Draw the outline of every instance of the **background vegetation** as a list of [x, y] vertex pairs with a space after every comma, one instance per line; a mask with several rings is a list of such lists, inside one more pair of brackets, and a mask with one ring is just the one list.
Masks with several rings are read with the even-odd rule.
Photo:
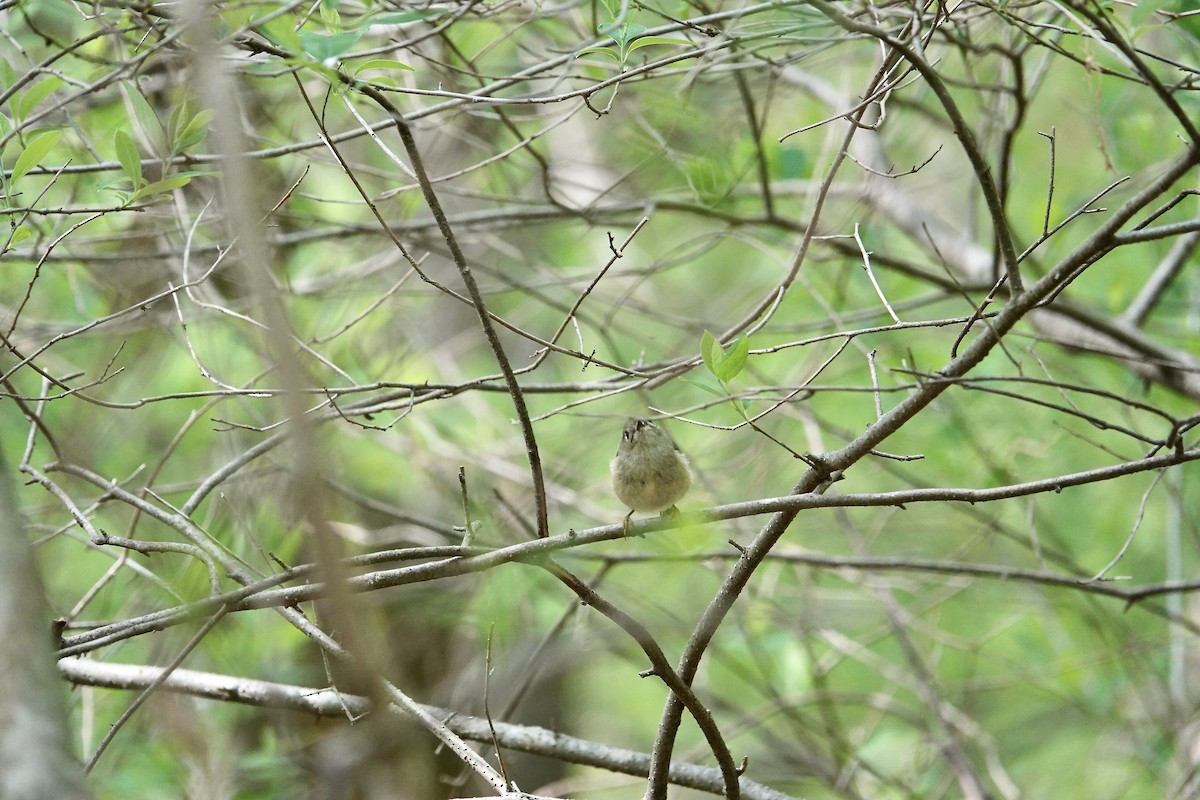
[[[81, 761], [94, 797], [555, 797], [942, 798], [1198, 797], [1198, 763], [1196, 405], [1200, 396], [1196, 98], [1200, 21], [1187, 3], [1063, 2], [536, 2], [92, 3], [32, 0], [1, 5], [0, 138], [6, 220], [0, 271], [0, 439], [27, 530], [5, 540], [15, 574], [31, 541], [49, 608], [4, 624], [60, 631], [58, 672], [70, 686], [63, 747]], [[665, 419], [697, 478], [679, 519], [636, 521], [626, 537], [607, 468], [626, 415]], [[7, 673], [47, 671], [36, 650], [12, 646]], [[37, 776], [83, 791], [60, 760]], [[0, 774], [37, 756], [2, 747]], [[25, 601], [39, 592], [13, 578], [7, 585]]]

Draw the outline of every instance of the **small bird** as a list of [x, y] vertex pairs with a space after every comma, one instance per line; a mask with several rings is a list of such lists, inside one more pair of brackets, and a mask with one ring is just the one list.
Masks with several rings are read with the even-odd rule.
[[623, 522], [627, 532], [633, 512], [658, 512], [665, 517], [679, 512], [674, 504], [684, 497], [691, 485], [691, 475], [687, 460], [664, 429], [655, 423], [643, 418], [629, 418], [625, 423], [617, 453], [610, 465], [614, 493], [631, 510]]

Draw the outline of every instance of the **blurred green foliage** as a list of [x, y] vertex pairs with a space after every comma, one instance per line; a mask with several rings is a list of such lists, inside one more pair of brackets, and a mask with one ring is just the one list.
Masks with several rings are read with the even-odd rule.
[[[558, 345], [586, 358], [555, 352], [522, 380], [544, 466], [554, 535], [621, 521], [606, 473], [624, 416], [659, 408], [701, 424], [667, 423], [697, 472], [688, 508], [787, 495], [806, 469], [800, 455], [839, 449], [949, 360], [964, 323], [991, 287], [960, 274], [865, 190], [870, 171], [844, 163], [800, 270], [789, 272], [845, 127], [841, 119], [878, 65], [879, 43], [851, 37], [799, 4], [706, 22], [737, 46], [684, 25], [661, 37], [655, 27], [702, 13], [687, 4], [561, 8], [406, 9], [370, 3], [222, 6], [220, 64], [238, 93], [239, 118], [220, 119], [194, 88], [194, 52], [174, 9], [108, 6], [86, 19], [48, 2], [9, 11], [0, 126], [8, 232], [0, 290], [9, 371], [3, 404], [0, 445], [40, 469], [53, 460], [81, 465], [172, 514], [215, 472], [287, 430], [286, 377], [265, 330], [264, 304], [279, 302], [313, 416], [322, 498], [296, 496], [297, 449], [282, 443], [233, 470], [190, 514], [211, 540], [257, 575], [314, 560], [313, 530], [335, 523], [342, 552], [455, 543], [465, 519], [457, 470], [464, 468], [477, 545], [495, 547], [531, 539], [530, 471], [513, 408], [456, 271], [393, 127], [360, 83], [383, 90], [413, 125], [426, 167], [493, 314], [509, 359], [521, 371], [581, 300]], [[952, 731], [988, 780], [1028, 797], [1160, 797], [1185, 778], [1194, 686], [1179, 690], [1170, 645], [1192, 650], [1190, 614], [1157, 600], [1133, 608], [1077, 590], [973, 574], [853, 566], [866, 557], [987, 565], [1089, 578], [1141, 527], [1112, 573], [1143, 585], [1195, 570], [1195, 515], [1187, 508], [1179, 553], [1165, 545], [1174, 489], [1148, 474], [980, 506], [951, 502], [804, 511], [718, 632], [696, 683], [752, 778], [804, 798], [958, 796], [943, 748]], [[667, 694], [631, 640], [532, 564], [509, 564], [489, 572], [355, 597], [388, 676], [419, 700], [481, 714], [487, 644], [491, 639], [491, 710], [535, 687], [510, 718], [645, 752]], [[1056, 147], [1051, 228], [1127, 175], [1096, 207], [1127, 201], [1181, 144], [1154, 91], [1124, 76], [1119, 52], [1081, 36], [1036, 46], [1012, 15], [1054, 12], [1014, 3], [963, 8], [963, 26], [930, 43], [946, 81], [992, 157], [1010, 145], [1006, 211], [1019, 251], [1039, 239], [1046, 215], [1052, 129]], [[1141, 457], [1170, 423], [1130, 400], [1184, 417], [1195, 400], [1131, 373], [1126, 360], [1064, 346], [1024, 325], [971, 374], [885, 441], [887, 455], [857, 463], [831, 491], [853, 493], [1015, 484]], [[314, 783], [317, 744], [344, 723], [174, 697], [135, 715], [91, 774], [97, 798], [204, 796], [282, 799]], [[766, 518], [745, 517], [562, 552], [558, 559], [647, 627], [674, 661], [732, 563]], [[207, 596], [210, 578], [200, 561], [177, 553], [138, 554], [94, 545], [50, 494], [30, 485], [21, 493], [55, 613], [69, 634]], [[907, 77], [890, 97], [878, 134], [907, 202], [990, 253], [990, 225], [969, 167], [927, 84]], [[311, 642], [269, 610], [231, 614], [183, 664], [187, 668], [320, 688], [334, 673]], [[1071, 285], [1070, 299], [1101, 319], [1119, 316], [1172, 246], [1168, 238], [1115, 250]], [[177, 532], [82, 479], [51, 472], [97, 530], [140, 540], [179, 540]], [[1196, 17], [1166, 22], [1143, 7], [1106, 10], [1137, 42], [1194, 65]], [[1175, 282], [1144, 329], [1165, 347], [1199, 350], [1194, 269]], [[226, 216], [229, 184], [257, 192], [270, 264], [245, 263]], [[126, 693], [84, 687], [71, 696], [84, 758], [130, 701]], [[197, 623], [111, 645], [95, 656], [123, 663], [168, 664]], [[1074, 219], [1021, 266], [1031, 282], [1080, 245], [1104, 213]], [[902, 319], [958, 322], [847, 335], [889, 324], [851, 234], [858, 225], [877, 280]], [[248, 174], [230, 175], [214, 134], [228, 125], [245, 138]], [[685, 722], [676, 758], [710, 764], [703, 738]], [[579, 796], [641, 796], [632, 781], [586, 786]], [[265, 273], [277, 295], [256, 297], [251, 272]], [[1154, 224], [1191, 220], [1188, 199]], [[644, 216], [649, 221], [617, 259], [613, 250]], [[841, 567], [802, 563], [811, 554], [845, 559]], [[738, 424], [778, 403], [756, 431]], [[620, 370], [671, 377], [647, 386]], [[552, 60], [505, 88], [481, 89]], [[379, 219], [421, 267], [413, 272]], [[690, 47], [691, 57], [637, 71]], [[469, 93], [513, 102], [458, 102]]]

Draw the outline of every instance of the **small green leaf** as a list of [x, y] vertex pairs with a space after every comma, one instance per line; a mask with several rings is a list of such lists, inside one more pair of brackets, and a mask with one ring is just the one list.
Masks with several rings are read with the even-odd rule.
[[203, 109], [195, 114], [182, 129], [174, 143], [176, 154], [183, 151], [203, 140], [207, 134], [207, 126], [215, 116], [213, 111], [209, 109]]
[[354, 75], [357, 76], [365, 72], [372, 70], [391, 70], [396, 69], [401, 70], [414, 71], [412, 67], [399, 61], [384, 59], [373, 59], [355, 68]]
[[703, 382], [687, 379], [680, 379], [685, 383], [692, 385], [704, 391], [717, 397], [724, 398], [728, 397], [728, 393], [726, 391]]
[[778, 151], [778, 156], [772, 160], [778, 177], [785, 179], [791, 179], [808, 178], [812, 173], [812, 163], [804, 150], [798, 147], [781, 147]]
[[56, 90], [63, 85], [63, 81], [57, 77], [51, 76], [40, 81], [24, 93], [19, 94], [13, 107], [13, 112], [16, 118], [23, 120], [44, 100]]
[[125, 174], [131, 182], [135, 190], [144, 183], [138, 148], [130, 136], [125, 131], [119, 130], [114, 135], [114, 146], [117, 158]]
[[342, 23], [340, 15], [336, 8], [337, 2], [330, 3], [322, 0], [319, 9], [320, 18], [328, 30], [339, 32], [342, 30]]
[[620, 56], [617, 50], [611, 47], [603, 46], [599, 46], [595, 47], [585, 48], [576, 53], [576, 56], [580, 56], [584, 54], [593, 52], [608, 56], [618, 63], [620, 62]]
[[636, 23], [626, 22], [619, 25], [615, 23], [608, 23], [598, 26], [598, 32], [607, 36], [623, 48], [627, 46], [629, 42], [639, 36], [647, 30], [645, 26]]
[[666, 37], [654, 36], [650, 36], [637, 39], [628, 46], [628, 51], [631, 52], [641, 47], [655, 45], [666, 45], [689, 46], [692, 44], [686, 40]]
[[597, 32], [606, 36], [611, 40], [619, 45], [623, 45], [624, 43], [621, 37], [621, 27], [615, 23], [607, 23], [598, 25]]
[[728, 383], [742, 371], [748, 358], [749, 350], [749, 344], [748, 337], [744, 334], [738, 337], [730, 347], [728, 351], [724, 350], [716, 337], [706, 330], [702, 337], [700, 350], [702, 358], [708, 370], [723, 384]]
[[165, 134], [156, 113], [137, 87], [131, 84], [126, 84], [123, 88], [136, 117], [139, 125], [151, 143], [152, 147], [161, 148], [165, 142]]
[[636, 23], [629, 22], [625, 26], [625, 39], [628, 41], [640, 36], [647, 30], [646, 26]]
[[1147, 3], [1143, 4], [1135, 4], [1129, 13], [1129, 19], [1130, 25], [1136, 29], [1150, 22], [1151, 26], [1158, 27], [1154, 21], [1154, 16], [1157, 12], [1160, 4], [1154, 3]]
[[299, 37], [287, 17], [277, 17], [265, 23], [253, 25], [253, 29], [266, 38], [273, 44], [292, 53], [297, 53], [302, 50]]
[[373, 25], [384, 25], [399, 24], [430, 19], [446, 15], [446, 10], [424, 10], [422, 11], [411, 11], [395, 13], [385, 13], [374, 16], [368, 16], [363, 22]]
[[299, 41], [304, 51], [314, 59], [323, 63], [338, 59], [352, 48], [362, 36], [362, 30], [326, 36], [321, 34], [304, 31], [299, 32]]
[[716, 374], [716, 364], [723, 355], [723, 350], [718, 340], [709, 331], [705, 330], [702, 336], [700, 348], [700, 353], [704, 363], [710, 373]]
[[174, 144], [178, 137], [179, 132], [189, 112], [186, 99], [184, 101], [173, 107], [169, 116], [165, 130], [168, 143], [173, 153], [178, 151], [174, 151]]
[[718, 362], [715, 372], [716, 377], [724, 382], [728, 383], [742, 371], [748, 358], [749, 348], [748, 338], [743, 334], [736, 340]]
[[32, 231], [28, 226], [22, 225], [18, 225], [12, 232], [9, 244], [11, 246], [19, 243], [32, 235]]
[[59, 139], [62, 132], [58, 130], [52, 130], [41, 134], [32, 140], [25, 148], [17, 159], [12, 171], [10, 180], [14, 182], [18, 180], [39, 164], [47, 156]]
[[178, 174], [143, 186], [136, 190], [130, 197], [130, 201], [136, 201], [140, 199], [180, 188], [188, 184], [193, 176], [182, 174]]

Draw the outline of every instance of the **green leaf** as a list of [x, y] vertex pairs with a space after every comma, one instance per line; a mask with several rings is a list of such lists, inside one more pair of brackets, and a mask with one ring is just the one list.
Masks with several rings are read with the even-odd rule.
[[710, 373], [716, 374], [716, 364], [723, 354], [722, 348], [718, 340], [706, 329], [702, 336], [700, 348], [700, 353], [703, 361]]
[[598, 26], [598, 32], [607, 36], [623, 48], [627, 46], [629, 42], [642, 34], [647, 30], [645, 26], [636, 23], [626, 22], [619, 25], [612, 23], [608, 23]]
[[18, 95], [13, 106], [13, 113], [17, 119], [24, 119], [46, 98], [63, 85], [63, 81], [57, 77], [51, 76], [38, 82], [28, 90]]
[[126, 84], [123, 88], [136, 117], [139, 125], [150, 141], [152, 146], [161, 149], [165, 142], [165, 134], [156, 113], [137, 87], [131, 84]]
[[716, 377], [725, 382], [729, 382], [741, 372], [745, 365], [748, 358], [749, 344], [748, 337], [744, 334], [739, 336], [717, 364]]
[[653, 45], [675, 45], [690, 46], [691, 43], [683, 39], [655, 36], [639, 38], [628, 46], [628, 51], [631, 52], [641, 47]]
[[364, 23], [374, 25], [382, 25], [399, 24], [430, 19], [446, 15], [446, 10], [425, 10], [394, 13], [385, 13], [374, 16], [365, 17]]
[[1131, 27], [1136, 28], [1149, 24], [1153, 27], [1158, 27], [1157, 20], [1155, 17], [1160, 4], [1156, 3], [1139, 3], [1133, 5], [1129, 12], [1129, 20]]
[[367, 71], [374, 70], [388, 70], [397, 69], [401, 70], [414, 71], [412, 67], [399, 61], [384, 59], [373, 59], [359, 66], [354, 69], [354, 75], [357, 76]]
[[364, 33], [360, 30], [330, 36], [304, 31], [299, 32], [299, 42], [304, 51], [314, 59], [323, 63], [336, 60], [349, 51]]
[[619, 45], [623, 45], [624, 43], [621, 37], [620, 27], [614, 23], [607, 23], [597, 26], [598, 33], [605, 35], [611, 40]]
[[52, 149], [60, 138], [62, 132], [58, 130], [53, 130], [41, 134], [32, 140], [25, 148], [17, 159], [12, 171], [10, 180], [14, 182], [22, 177], [41, 162]]
[[741, 372], [748, 358], [749, 348], [748, 337], [743, 334], [736, 339], [727, 352], [723, 349], [719, 341], [707, 329], [702, 336], [700, 351], [703, 362], [711, 374], [724, 384], [729, 382]]
[[20, 225], [13, 230], [9, 244], [11, 246], [19, 243], [32, 235], [32, 231], [28, 226]]
[[220, 171], [210, 170], [192, 170], [175, 173], [175, 177], [186, 177], [190, 178], [216, 176], [220, 175]]
[[749, 421], [748, 407], [746, 401], [742, 398], [730, 397], [730, 403], [738, 414], [745, 420]]
[[619, 63], [621, 59], [617, 50], [611, 47], [603, 46], [599, 46], [595, 47], [585, 48], [576, 53], [576, 56], [580, 56], [586, 53], [594, 52], [609, 56], [615, 61]]
[[177, 174], [161, 180], [150, 183], [137, 189], [130, 197], [130, 201], [136, 201], [153, 195], [171, 191], [187, 185], [194, 176], [185, 174]]
[[181, 152], [203, 140], [207, 134], [207, 127], [215, 115], [211, 109], [203, 109], [195, 114], [182, 129], [174, 143], [175, 153]]
[[278, 17], [263, 24], [254, 25], [253, 29], [266, 38], [273, 44], [292, 53], [299, 53], [302, 49], [299, 36], [288, 19], [284, 17]]
[[779, 178], [788, 179], [808, 178], [812, 173], [812, 165], [808, 156], [801, 147], [779, 147], [777, 159], [772, 162], [777, 165], [775, 171]]
[[328, 30], [341, 32], [343, 26], [336, 2], [326, 2], [326, 0], [322, 0], [319, 7], [319, 14], [322, 21]]
[[123, 171], [130, 181], [135, 190], [144, 183], [138, 148], [130, 136], [125, 131], [119, 130], [114, 135], [114, 144], [117, 160], [121, 165]]
[[603, 3], [610, 17], [615, 18], [620, 11], [622, 3], [621, 0], [602, 0]]
[[165, 130], [166, 136], [170, 151], [173, 153], [177, 152], [174, 148], [174, 144], [177, 140], [180, 129], [184, 123], [183, 121], [187, 116], [189, 112], [186, 99], [172, 108]]
[[728, 392], [703, 382], [689, 379], [679, 379], [686, 383], [692, 385], [708, 393], [721, 398], [728, 398]]

